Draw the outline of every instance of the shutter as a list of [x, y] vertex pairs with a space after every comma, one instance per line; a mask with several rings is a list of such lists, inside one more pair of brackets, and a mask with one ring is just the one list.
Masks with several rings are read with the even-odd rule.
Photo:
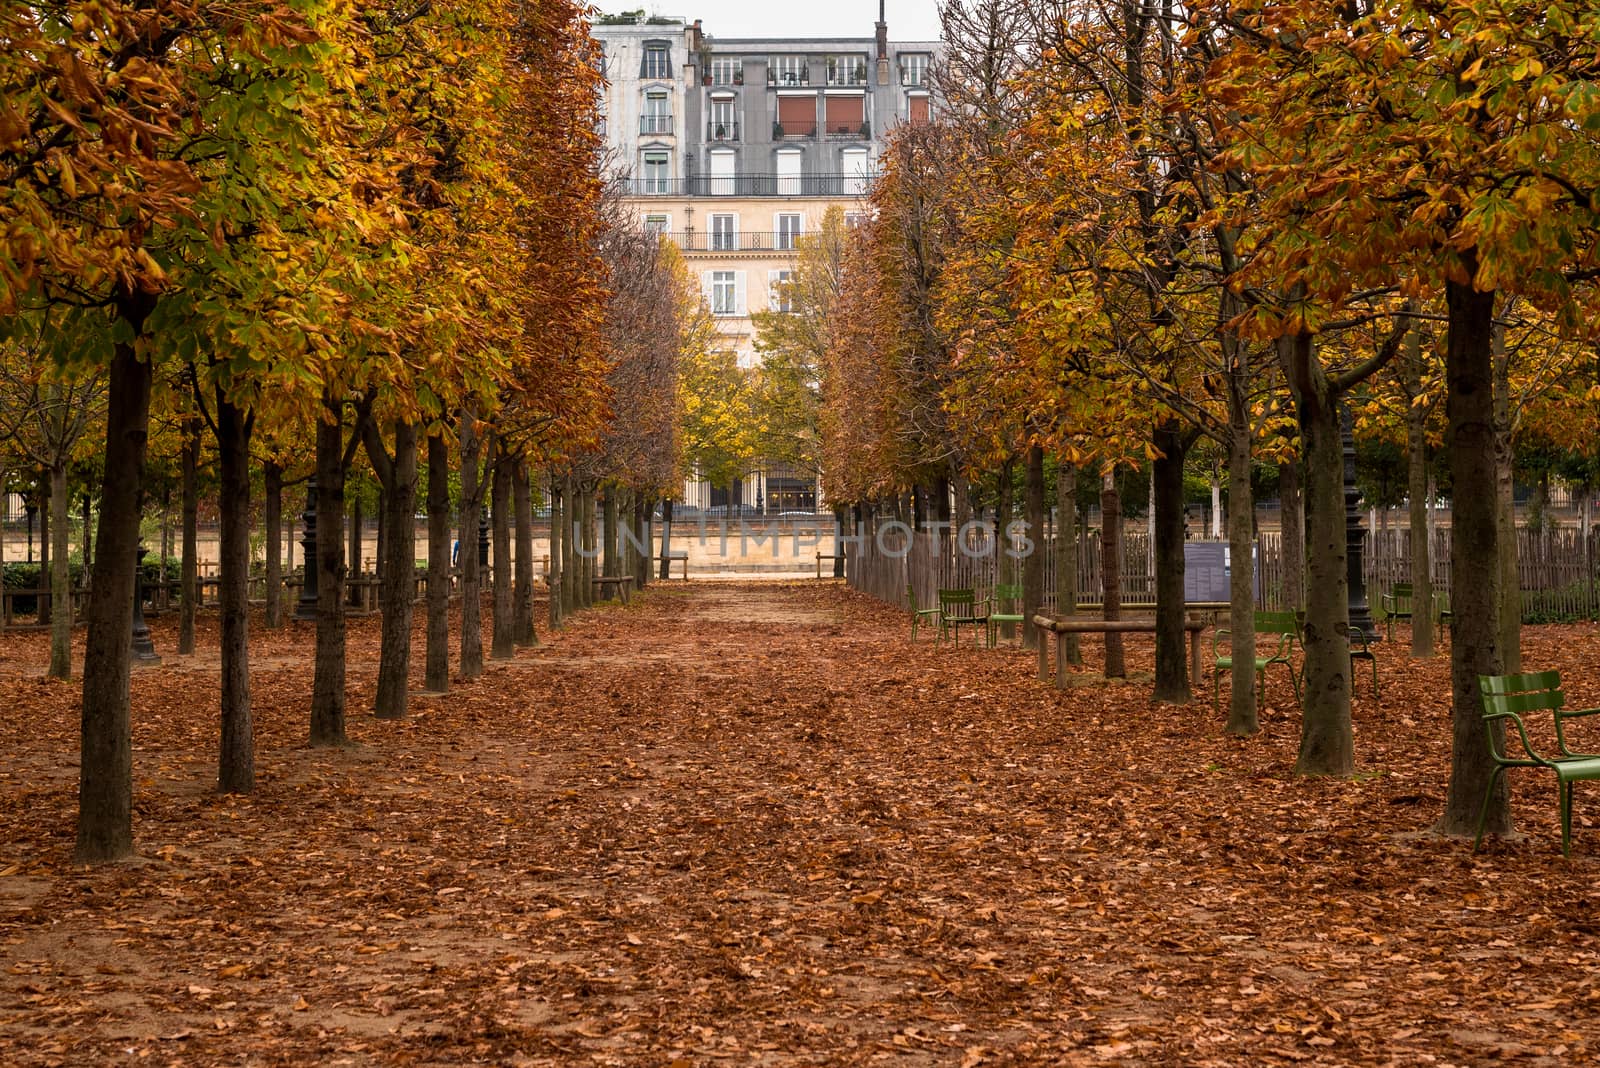
[[702, 291], [708, 309], [714, 309], [714, 297], [713, 272], [704, 270], [701, 274]]
[[864, 96], [828, 96], [825, 101], [826, 129], [828, 133], [858, 133], [864, 122]]
[[735, 314], [744, 315], [748, 314], [746, 282], [746, 272], [742, 271], [734, 272], [736, 289], [735, 294]]
[[909, 118], [912, 123], [922, 124], [928, 122], [930, 117], [930, 106], [929, 97], [920, 95], [909, 97]]
[[779, 303], [779, 297], [777, 288], [780, 283], [781, 270], [768, 270], [768, 284], [767, 311], [778, 311]]
[[808, 136], [815, 133], [817, 112], [815, 95], [779, 95], [778, 100], [778, 122], [783, 128], [786, 136]]

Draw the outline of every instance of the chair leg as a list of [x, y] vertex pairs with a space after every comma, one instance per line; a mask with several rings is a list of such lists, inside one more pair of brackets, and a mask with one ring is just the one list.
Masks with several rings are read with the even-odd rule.
[[1301, 697], [1299, 685], [1299, 678], [1292, 661], [1286, 664], [1286, 666], [1290, 674], [1292, 688], [1295, 695], [1297, 705], [1303, 707], [1304, 703]]
[[1573, 782], [1560, 782], [1560, 809], [1563, 857], [1570, 858], [1571, 821], [1571, 802]]
[[1473, 854], [1479, 850], [1486, 826], [1488, 808], [1497, 781], [1504, 769], [1497, 765], [1492, 772], [1480, 810], [1480, 817], [1473, 847]]

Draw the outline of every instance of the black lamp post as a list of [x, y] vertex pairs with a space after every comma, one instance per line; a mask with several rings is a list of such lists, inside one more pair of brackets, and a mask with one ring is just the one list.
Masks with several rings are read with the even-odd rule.
[[1341, 409], [1341, 438], [1344, 468], [1344, 488], [1346, 520], [1348, 604], [1348, 614], [1350, 626], [1371, 641], [1378, 640], [1379, 636], [1371, 615], [1364, 582], [1364, 561], [1365, 533], [1360, 507], [1360, 493], [1356, 486], [1355, 451], [1353, 440], [1353, 414], [1347, 402]]
[[490, 523], [488, 506], [484, 505], [480, 508], [478, 528], [478, 550], [480, 569], [489, 567], [490, 543]]
[[132, 661], [136, 664], [160, 664], [161, 658], [155, 651], [150, 632], [143, 613], [144, 589], [144, 574], [143, 561], [149, 550], [140, 546], [136, 551], [136, 570], [135, 575], [131, 638]]
[[317, 479], [313, 475], [308, 482], [306, 509], [302, 514], [303, 528], [302, 540], [303, 580], [294, 615], [297, 620], [312, 621], [317, 618], [318, 608], [317, 501]]
[[34, 504], [30, 502], [25, 504], [25, 511], [27, 523], [27, 554], [26, 563], [34, 563], [34, 549], [33, 538], [35, 517], [39, 508]]

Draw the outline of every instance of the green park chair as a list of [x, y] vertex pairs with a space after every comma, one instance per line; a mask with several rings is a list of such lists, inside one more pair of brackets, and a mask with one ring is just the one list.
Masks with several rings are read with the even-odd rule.
[[[1563, 728], [1566, 720], [1598, 714], [1600, 708], [1564, 711], [1564, 696], [1556, 670], [1503, 676], [1479, 676], [1484, 721], [1490, 752], [1495, 764], [1485, 794], [1473, 848], [1475, 853], [1481, 844], [1487, 820], [1488, 808], [1498, 778], [1511, 768], [1548, 768], [1557, 775], [1563, 855], [1570, 857], [1572, 788], [1575, 781], [1600, 780], [1600, 754], [1572, 751]], [[1533, 748], [1525, 723], [1525, 714], [1548, 711], [1552, 714], [1558, 755], [1548, 757]], [[1494, 723], [1508, 719], [1515, 725], [1523, 755], [1511, 756], [1497, 738]]]
[[[1277, 638], [1276, 648], [1263, 657], [1259, 650], [1254, 659], [1254, 669], [1260, 684], [1262, 703], [1266, 697], [1266, 668], [1273, 664], [1282, 664], [1287, 668], [1298, 704], [1300, 699], [1297, 674], [1292, 659], [1293, 650], [1298, 638], [1299, 628], [1293, 612], [1255, 612], [1254, 617], [1254, 631], [1258, 638], [1264, 636]], [[1214, 705], [1220, 709], [1220, 680], [1225, 672], [1231, 672], [1232, 666], [1230, 628], [1219, 628], [1214, 632], [1213, 643], [1214, 667]]]
[[[1006, 623], [1021, 624], [1025, 623], [1025, 614], [1021, 609], [1024, 596], [1023, 587], [1017, 584], [1000, 584], [993, 588], [991, 597], [994, 610], [988, 616], [988, 642], [990, 649], [997, 645], [999, 626]], [[1001, 612], [997, 610], [1008, 604], [1017, 608], [1016, 612]]]
[[1398, 618], [1410, 622], [1413, 618], [1414, 586], [1409, 582], [1395, 582], [1389, 592], [1380, 596], [1380, 606], [1385, 614], [1386, 634], [1387, 639], [1393, 641], [1393, 624]]
[[939, 607], [919, 608], [914, 585], [909, 582], [906, 587], [908, 604], [911, 614], [911, 640], [915, 642], [919, 626], [925, 619], [930, 623], [936, 626], [940, 615]]
[[938, 592], [939, 604], [939, 624], [937, 642], [941, 642], [949, 635], [959, 645], [959, 630], [962, 625], [973, 627], [975, 644], [979, 642], [981, 634], [987, 631], [990, 601], [977, 601], [973, 588], [949, 589], [940, 588]]

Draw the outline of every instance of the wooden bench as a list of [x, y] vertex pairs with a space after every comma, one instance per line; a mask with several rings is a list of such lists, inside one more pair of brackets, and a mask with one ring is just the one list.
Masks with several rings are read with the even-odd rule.
[[688, 578], [687, 572], [688, 556], [687, 551], [668, 551], [663, 554], [662, 558], [666, 564], [665, 579], [671, 580], [671, 571], [673, 563], [681, 563], [681, 578], [686, 582]]
[[[1482, 715], [1490, 752], [1495, 764], [1485, 794], [1473, 848], [1475, 853], [1480, 847], [1487, 820], [1488, 809], [1498, 778], [1511, 768], [1548, 768], [1558, 776], [1558, 799], [1563, 855], [1570, 857], [1572, 785], [1575, 781], [1600, 780], [1600, 754], [1572, 750], [1563, 729], [1566, 720], [1600, 714], [1600, 708], [1565, 710], [1558, 671], [1496, 676], [1478, 676], [1483, 705]], [[1548, 757], [1533, 747], [1524, 717], [1527, 713], [1550, 711], [1558, 755]], [[1496, 736], [1495, 723], [1508, 719], [1515, 725], [1523, 755], [1511, 757]]]
[[831, 564], [842, 557], [834, 554], [825, 554], [819, 551], [815, 553], [816, 563], [816, 577], [819, 581], [822, 577], [822, 562], [825, 560]]
[[[1154, 633], [1157, 628], [1155, 618], [1121, 619], [1116, 620], [1090, 619], [1077, 616], [1051, 616], [1036, 614], [1032, 623], [1042, 632], [1039, 644], [1039, 679], [1043, 682], [1052, 678], [1049, 663], [1049, 646], [1055, 645], [1056, 667], [1053, 681], [1057, 689], [1066, 689], [1068, 675], [1066, 649], [1066, 637], [1071, 634]], [[1201, 635], [1211, 624], [1204, 619], [1186, 615], [1184, 626], [1190, 641], [1191, 672], [1197, 681], [1201, 676]], [[1043, 640], [1044, 633], [1054, 633], [1054, 643]]]
[[618, 596], [624, 606], [630, 603], [630, 592], [634, 581], [633, 576], [620, 576], [618, 577], [597, 577], [592, 580], [594, 595], [596, 600], [609, 600], [614, 596]]

